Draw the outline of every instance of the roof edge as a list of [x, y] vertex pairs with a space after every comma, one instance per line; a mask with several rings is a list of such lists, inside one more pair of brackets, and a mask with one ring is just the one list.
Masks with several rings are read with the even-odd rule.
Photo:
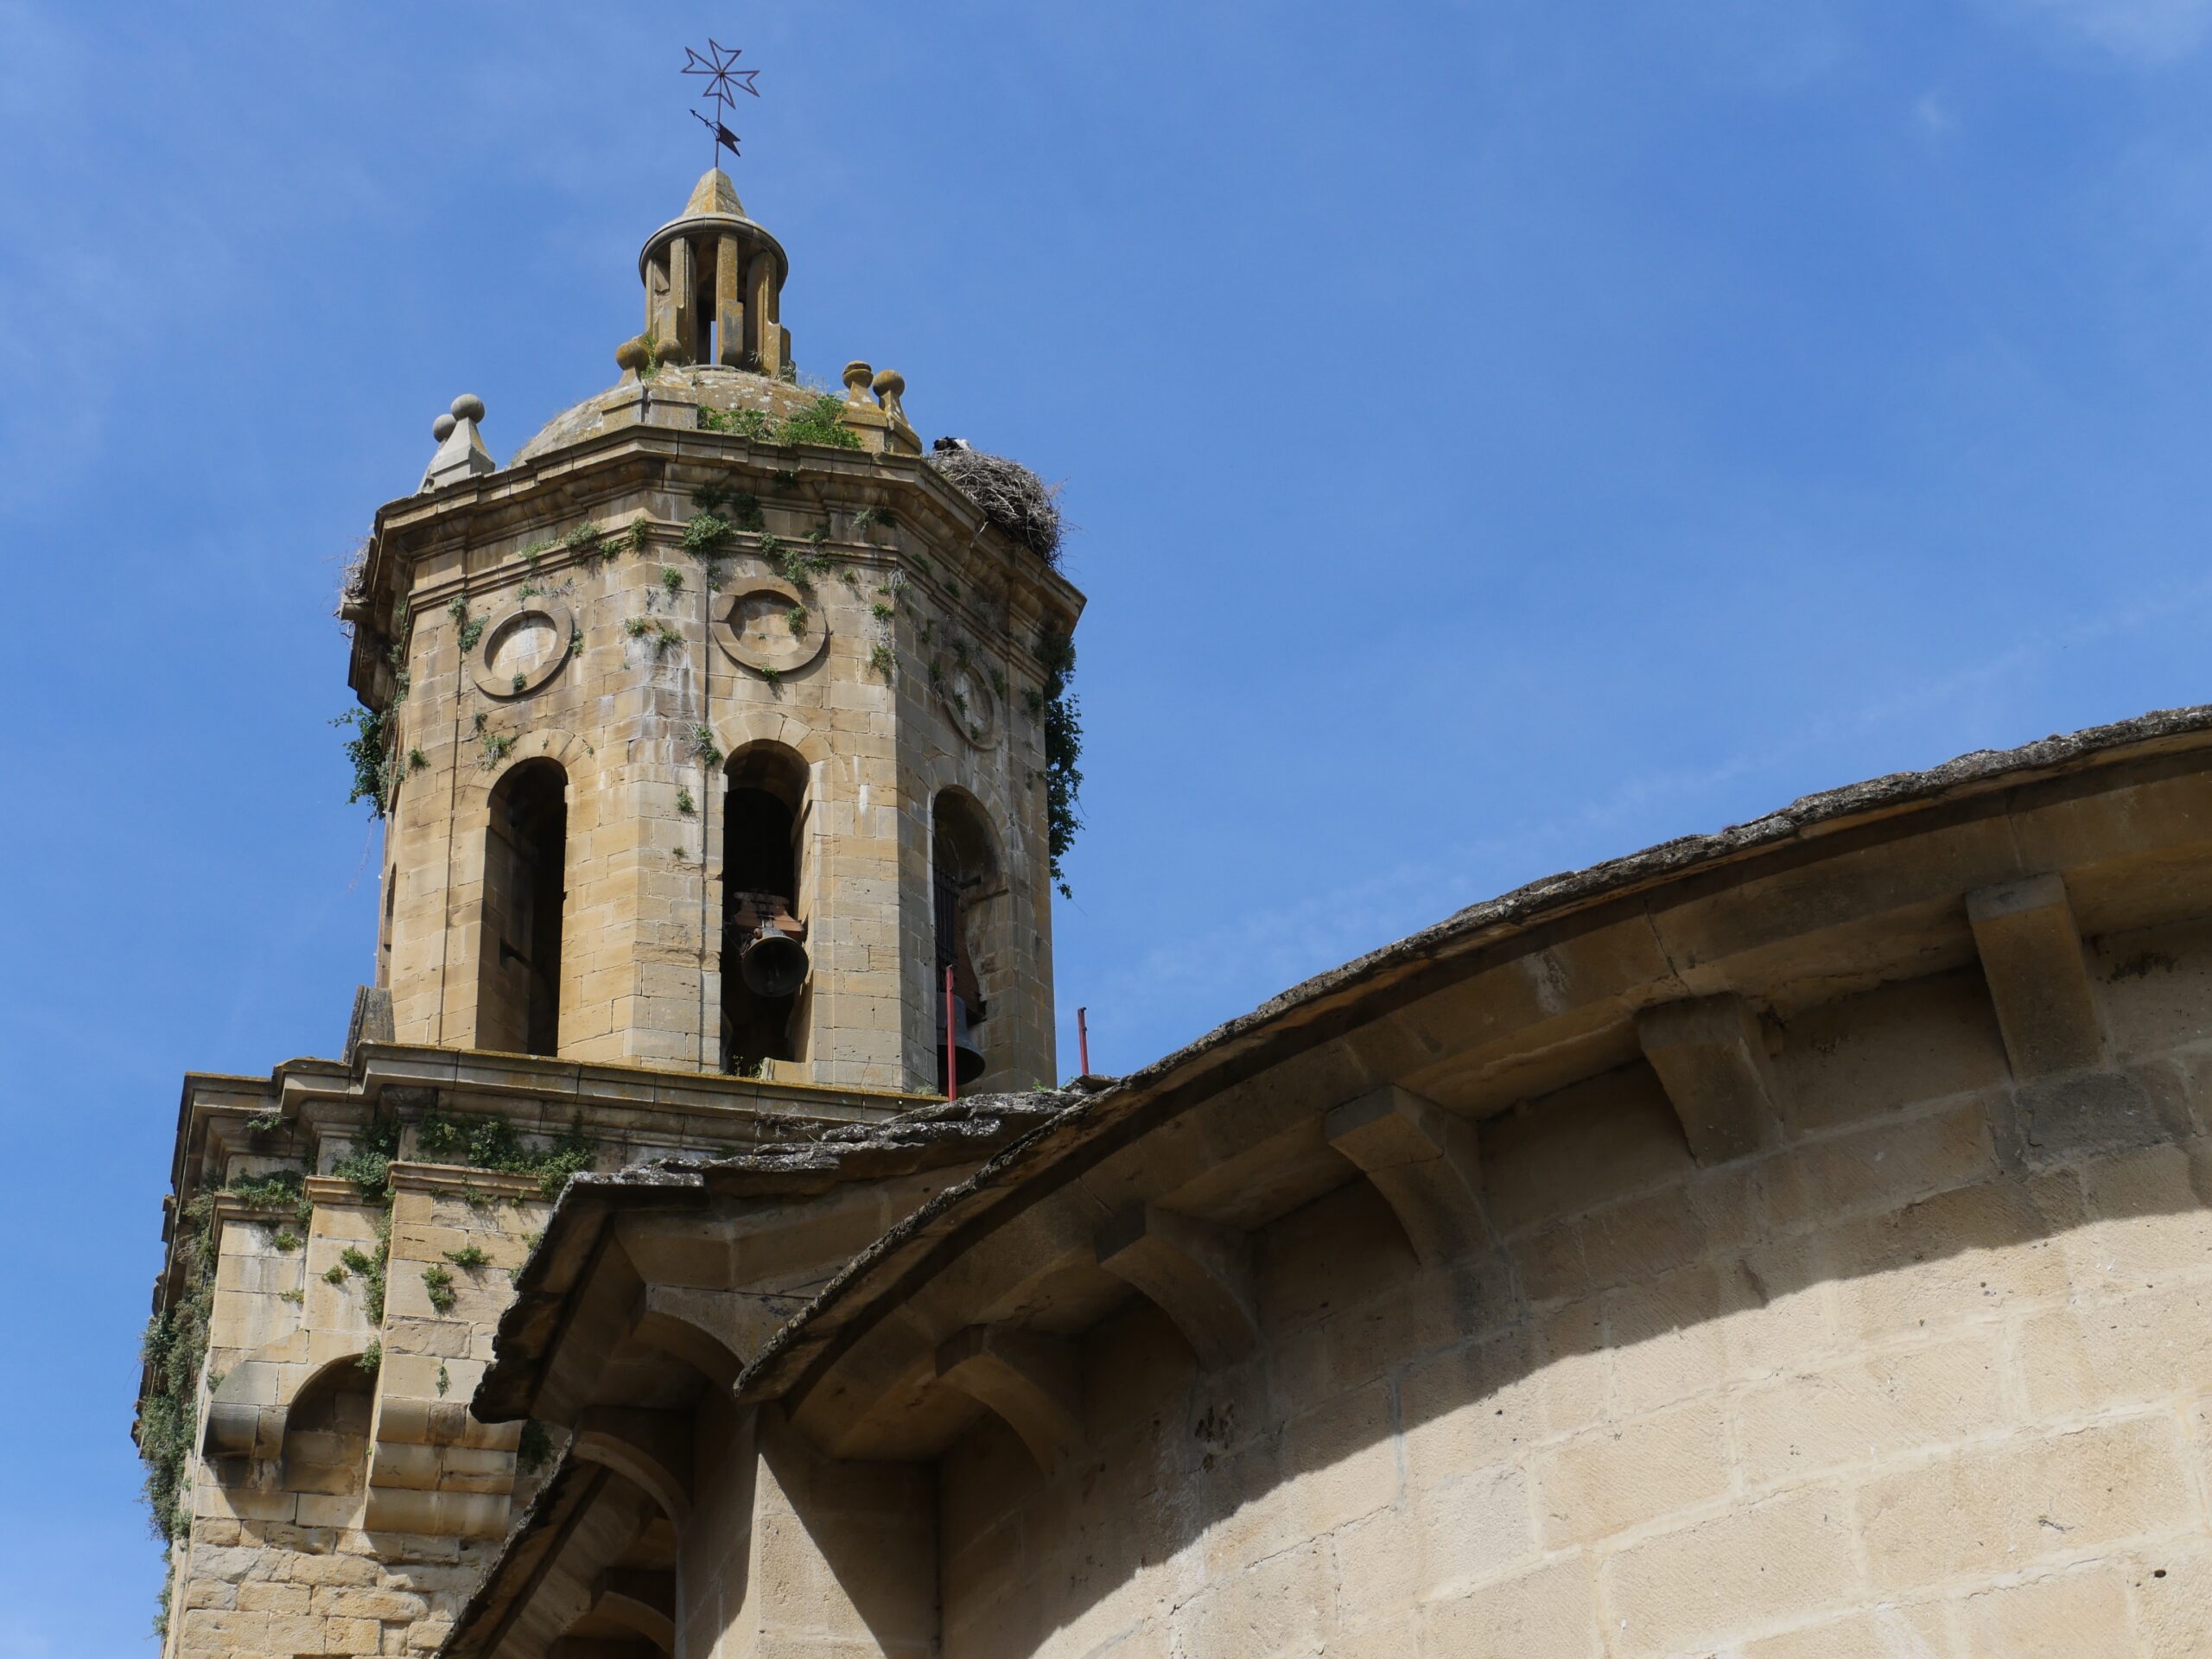
[[966, 1179], [930, 1199], [858, 1255], [770, 1339], [734, 1384], [740, 1401], [778, 1397], [814, 1366], [837, 1334], [810, 1341], [812, 1328], [845, 1301], [905, 1278], [901, 1248], [927, 1235], [942, 1237], [993, 1200], [1007, 1174], [1024, 1164], [1049, 1162], [1172, 1090], [1187, 1090], [1204, 1071], [1225, 1066], [1269, 1035], [1327, 1002], [1381, 991], [1404, 975], [1577, 912], [1815, 837], [2094, 767], [2212, 747], [2212, 704], [2158, 711], [2005, 750], [1974, 750], [1931, 768], [1893, 773], [1800, 798], [1776, 811], [1709, 834], [1676, 837], [1619, 858], [1543, 878], [1465, 908], [1428, 927], [1300, 982], [1065, 1110], [995, 1154]]

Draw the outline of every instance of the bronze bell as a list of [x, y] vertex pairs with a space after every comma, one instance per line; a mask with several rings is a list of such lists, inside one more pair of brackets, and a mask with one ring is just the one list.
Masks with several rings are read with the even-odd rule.
[[[957, 1080], [963, 1089], [984, 1071], [986, 1065], [984, 1053], [973, 1037], [965, 999], [956, 995], [952, 1000], [952, 1019], [953, 1050], [957, 1061]], [[938, 1058], [938, 1083], [941, 1093], [945, 1088], [945, 1071], [943, 1042], [940, 1037]]]
[[742, 950], [740, 965], [744, 983], [755, 994], [765, 998], [781, 998], [796, 993], [805, 981], [810, 966], [804, 946], [778, 926], [774, 920], [765, 921], [752, 941]]

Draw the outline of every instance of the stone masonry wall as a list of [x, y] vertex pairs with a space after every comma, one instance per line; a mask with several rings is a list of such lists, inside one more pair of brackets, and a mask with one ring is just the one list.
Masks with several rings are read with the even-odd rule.
[[[475, 1425], [464, 1407], [489, 1354], [493, 1323], [512, 1294], [507, 1278], [549, 1207], [507, 1178], [454, 1170], [448, 1179], [394, 1183], [385, 1319], [371, 1323], [363, 1275], [344, 1272], [344, 1252], [375, 1256], [381, 1209], [358, 1201], [348, 1183], [318, 1179], [312, 1220], [232, 1218], [222, 1226], [207, 1372], [216, 1398], [289, 1402], [334, 1382], [358, 1399], [359, 1410], [322, 1444], [303, 1445], [296, 1406], [283, 1433], [243, 1455], [202, 1459], [194, 1483], [189, 1541], [181, 1549], [168, 1655], [299, 1656], [423, 1653], [435, 1649], [497, 1547], [514, 1501], [526, 1502], [535, 1482], [516, 1478], [517, 1425]], [[423, 1273], [472, 1244], [485, 1254], [481, 1267], [449, 1267], [456, 1302], [443, 1313], [431, 1306]], [[359, 1371], [359, 1357], [374, 1343], [383, 1357], [373, 1374]], [[442, 1407], [451, 1433], [424, 1433]]]
[[[987, 1038], [1000, 1089], [1054, 1081], [1041, 728], [1023, 700], [1039, 683], [1024, 622], [977, 586], [957, 550], [918, 553], [918, 531], [861, 523], [858, 505], [754, 477], [765, 523], [784, 544], [832, 563], [802, 590], [775, 571], [749, 535], [734, 537], [710, 563], [683, 547], [690, 486], [634, 486], [474, 544], [426, 552], [411, 569], [409, 695], [398, 710], [399, 782], [385, 855], [389, 982], [399, 1040], [459, 1047], [504, 1046], [508, 1021], [480, 1014], [486, 893], [486, 849], [495, 786], [518, 766], [551, 760], [566, 773], [568, 810], [558, 1046], [560, 1057], [712, 1071], [720, 1069], [722, 758], [766, 743], [807, 769], [798, 908], [814, 969], [799, 1017], [809, 1035], [800, 1058], [770, 1063], [778, 1079], [888, 1090], [932, 1086], [940, 1012], [933, 996], [930, 817], [935, 791], [955, 787], [978, 803], [990, 823], [1009, 888], [999, 906]], [[599, 550], [549, 542], [589, 524], [607, 532]], [[740, 651], [785, 666], [761, 672]]]
[[[753, 1150], [788, 1132], [812, 1148], [848, 1124], [889, 1116], [900, 1097], [784, 1096], [769, 1085], [690, 1084], [680, 1103], [650, 1073], [576, 1077], [550, 1063], [474, 1059], [463, 1087], [385, 1087], [383, 1073], [439, 1070], [447, 1056], [392, 1049], [364, 1066], [378, 1078], [372, 1098], [277, 1107], [311, 1080], [290, 1076], [260, 1092], [238, 1079], [204, 1079], [211, 1100], [189, 1102], [200, 1162], [179, 1198], [190, 1209], [205, 1183], [215, 1232], [207, 1339], [199, 1393], [200, 1455], [188, 1470], [189, 1533], [175, 1548], [165, 1656], [248, 1656], [254, 1659], [428, 1653], [435, 1649], [551, 1464], [518, 1422], [480, 1423], [468, 1411], [514, 1285], [552, 1210], [544, 1174], [439, 1161], [456, 1153], [449, 1139], [424, 1145], [429, 1111], [471, 1137], [503, 1123], [537, 1157], [581, 1132], [601, 1167]], [[299, 1180], [298, 1198], [269, 1197], [254, 1185], [283, 1172]], [[396, 1141], [373, 1142], [365, 1116], [397, 1128]], [[396, 1147], [389, 1164], [358, 1163], [373, 1143]], [[543, 1099], [522, 1095], [533, 1079], [556, 1091]], [[327, 1066], [314, 1073], [326, 1089], [343, 1088]], [[382, 1309], [373, 1287], [382, 1256]]]
[[2016, 1090], [1979, 975], [1948, 975], [1853, 997], [1794, 1021], [1779, 1062], [1789, 1121], [1773, 1152], [1711, 1170], [1695, 1166], [1656, 1080], [1638, 1064], [1484, 1123], [1480, 1135], [1491, 1249], [1424, 1273], [1369, 1183], [1346, 1185], [1260, 1235], [1262, 1346], [1236, 1367], [1205, 1375], [1157, 1310], [1138, 1302], [1084, 1338], [1086, 1452], [1046, 1478], [1002, 1423], [984, 1417], [941, 1468], [943, 1650], [948, 1659], [1006, 1654], [1260, 1659], [1272, 1654], [1509, 1656], [1515, 1659], [2008, 1659], [2212, 1654], [2212, 935], [2195, 927], [2092, 944], [2113, 1070]]

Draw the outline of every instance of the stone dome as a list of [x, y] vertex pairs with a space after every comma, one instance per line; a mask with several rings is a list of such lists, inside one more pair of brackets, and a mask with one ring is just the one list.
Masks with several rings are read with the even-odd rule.
[[[664, 365], [643, 385], [656, 395], [723, 412], [750, 409], [779, 418], [800, 413], [825, 395], [822, 389], [729, 366]], [[521, 465], [600, 433], [610, 424], [625, 424], [637, 420], [639, 376], [626, 372], [618, 384], [565, 410], [544, 424], [511, 459], [509, 466]]]

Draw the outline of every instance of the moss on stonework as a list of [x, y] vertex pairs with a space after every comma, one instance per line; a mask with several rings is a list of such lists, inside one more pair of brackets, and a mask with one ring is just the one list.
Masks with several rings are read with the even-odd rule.
[[333, 719], [331, 724], [351, 730], [344, 747], [353, 777], [348, 803], [368, 799], [374, 817], [385, 817], [394, 802], [402, 769], [397, 763], [398, 717], [410, 693], [407, 653], [411, 628], [411, 612], [404, 601], [395, 613], [392, 639], [385, 653], [385, 661], [392, 674], [394, 689], [383, 708], [355, 708]]
[[389, 1167], [398, 1149], [400, 1126], [395, 1119], [378, 1119], [369, 1125], [358, 1138], [353, 1151], [332, 1165], [331, 1174], [353, 1182], [364, 1198], [382, 1203], [389, 1200]]
[[779, 417], [760, 410], [739, 409], [724, 411], [702, 405], [698, 411], [698, 424], [702, 429], [731, 434], [779, 446], [804, 443], [856, 450], [863, 447], [856, 433], [842, 423], [843, 398], [827, 393], [794, 414]]
[[530, 1147], [510, 1121], [496, 1115], [447, 1114], [434, 1107], [423, 1116], [417, 1137], [418, 1148], [426, 1159], [534, 1178], [546, 1199], [556, 1198], [571, 1176], [592, 1166], [596, 1147], [582, 1132], [580, 1121], [545, 1147]]
[[1066, 632], [1051, 631], [1039, 637], [1036, 652], [1046, 675], [1044, 688], [1027, 693], [1028, 712], [1042, 724], [1045, 744], [1050, 877], [1064, 896], [1072, 896], [1062, 864], [1082, 823], [1077, 808], [1083, 775], [1078, 764], [1083, 743], [1079, 705], [1071, 689], [1077, 656], [1071, 638]]
[[198, 1441], [200, 1382], [207, 1351], [216, 1268], [213, 1214], [218, 1199], [229, 1196], [255, 1208], [293, 1208], [303, 1217], [308, 1209], [302, 1177], [296, 1172], [279, 1171], [237, 1179], [184, 1207], [176, 1254], [182, 1270], [179, 1294], [151, 1317], [142, 1338], [141, 1354], [148, 1372], [136, 1430], [139, 1452], [146, 1471], [143, 1489], [155, 1535], [173, 1542], [188, 1535], [191, 1518], [186, 1504], [190, 1464]]

